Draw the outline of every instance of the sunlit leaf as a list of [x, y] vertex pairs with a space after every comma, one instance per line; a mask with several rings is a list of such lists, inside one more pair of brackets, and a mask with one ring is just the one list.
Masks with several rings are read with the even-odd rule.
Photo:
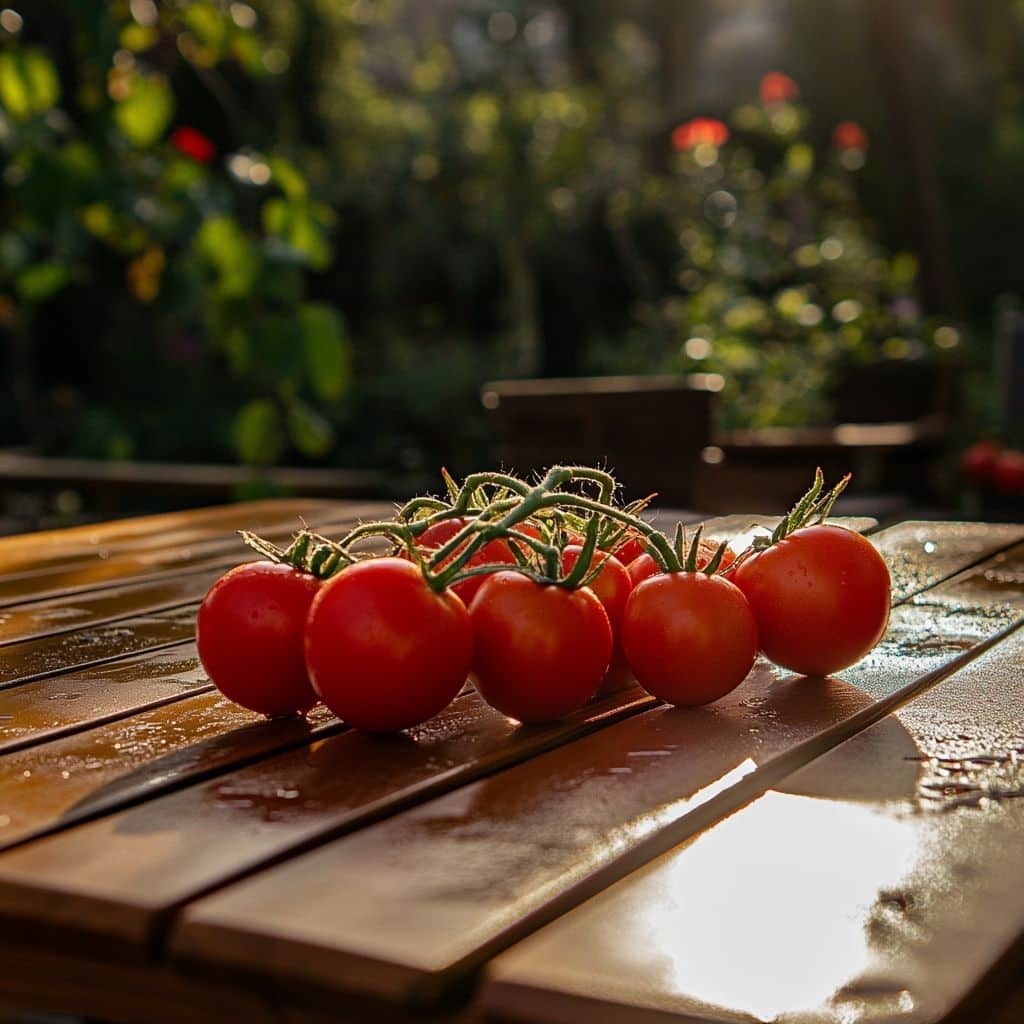
[[35, 48], [0, 53], [0, 104], [16, 121], [53, 109], [60, 97], [60, 82], [55, 66], [45, 54]]
[[159, 75], [135, 76], [131, 81], [127, 96], [115, 105], [114, 119], [119, 130], [130, 142], [139, 147], [147, 147], [161, 138], [174, 112], [174, 98], [166, 79]]
[[249, 293], [259, 273], [260, 265], [259, 256], [253, 245], [235, 220], [228, 216], [208, 218], [201, 225], [195, 236], [195, 245], [198, 256], [216, 271], [218, 278], [218, 290], [224, 297], [239, 297]]
[[795, 177], [806, 178], [814, 168], [814, 151], [808, 143], [799, 142], [787, 147], [785, 158], [787, 168]]
[[212, 4], [204, 2], [192, 2], [184, 11], [182, 19], [201, 44], [210, 51], [214, 60], [219, 60], [223, 54], [223, 50], [231, 29], [231, 25], [226, 15], [219, 10]]
[[307, 369], [313, 388], [318, 396], [326, 400], [334, 400], [340, 397], [347, 388], [351, 373], [351, 358], [350, 345], [341, 316], [332, 307], [317, 303], [308, 303], [301, 307], [299, 314]]
[[155, 26], [149, 25], [143, 25], [133, 21], [127, 24], [121, 29], [119, 39], [122, 47], [131, 51], [140, 52], [151, 48], [159, 40], [159, 33]]
[[33, 265], [19, 273], [16, 279], [16, 286], [21, 297], [29, 301], [39, 302], [45, 300], [58, 291], [70, 280], [69, 268], [61, 264], [48, 262]]
[[295, 399], [289, 406], [287, 417], [289, 435], [299, 452], [311, 458], [320, 458], [329, 451], [333, 443], [333, 430], [329, 422], [306, 404]]
[[264, 227], [268, 234], [282, 242], [312, 268], [321, 270], [330, 264], [331, 252], [322, 218], [318, 214], [318, 208], [306, 202], [295, 202], [279, 197], [274, 197], [263, 204], [262, 213]]
[[269, 164], [275, 181], [290, 200], [302, 200], [306, 198], [308, 191], [306, 182], [302, 175], [292, 163], [282, 157], [275, 156], [269, 159]]
[[279, 413], [273, 403], [265, 399], [251, 400], [240, 409], [235, 418], [232, 431], [235, 447], [242, 461], [249, 464], [266, 465], [274, 463], [280, 456], [284, 441]]

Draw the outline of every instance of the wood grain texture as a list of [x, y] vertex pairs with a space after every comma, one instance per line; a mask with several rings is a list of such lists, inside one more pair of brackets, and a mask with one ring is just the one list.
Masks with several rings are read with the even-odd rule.
[[[919, 597], [903, 608], [885, 644], [854, 669], [824, 683], [784, 677], [762, 664], [735, 693], [703, 710], [651, 710], [587, 738], [425, 804], [223, 890], [187, 908], [172, 938], [174, 954], [196, 963], [258, 974], [270, 950], [275, 971], [301, 985], [333, 986], [400, 1001], [432, 999], [497, 950], [763, 791], [783, 776], [879, 718], [899, 700], [942, 677], [1012, 627], [1024, 612], [1024, 592], [992, 580], [1024, 574], [1023, 545]], [[36, 865], [26, 858], [14, 886], [30, 884]]]
[[[0, 608], [7, 608], [49, 597], [64, 597], [114, 585], [129, 578], [161, 579], [194, 569], [218, 564], [225, 565], [244, 559], [239, 540], [232, 532], [224, 531], [217, 538], [177, 547], [161, 545], [140, 550], [131, 550], [104, 557], [100, 554], [87, 554], [58, 559], [53, 566], [0, 576]], [[239, 506], [238, 515], [243, 527], [286, 537], [301, 525], [296, 516], [287, 515], [265, 528], [243, 511], [245, 506]], [[327, 505], [306, 509], [306, 517], [312, 523], [321, 523], [335, 506]], [[358, 515], [358, 506], [348, 514]], [[368, 509], [379, 509], [379, 506], [363, 506]]]
[[194, 642], [126, 659], [95, 668], [49, 677], [0, 690], [0, 754], [46, 741], [158, 706], [211, 688], [197, 657]]
[[[59, 592], [47, 598], [22, 602], [0, 610], [0, 653], [7, 655], [2, 649], [13, 644], [55, 636], [141, 614], [147, 614], [197, 601], [220, 575], [229, 567], [257, 557], [239, 538], [225, 538], [225, 553], [186, 570], [144, 577], [110, 585], [105, 581], [96, 589], [66, 593]], [[318, 529], [340, 532], [354, 523], [359, 516], [332, 508], [323, 516], [309, 515], [306, 522]], [[289, 522], [287, 526], [265, 530], [266, 538], [279, 543], [284, 541], [294, 532], [295, 522]]]
[[188, 543], [200, 536], [229, 532], [246, 526], [247, 518], [239, 518], [240, 512], [256, 521], [265, 522], [307, 514], [310, 509], [329, 507], [334, 502], [306, 499], [270, 499], [123, 519], [0, 538], [0, 572], [30, 569], [43, 558], [73, 556], [103, 550], [111, 552], [126, 550], [136, 546], [144, 548], [165, 543]]
[[236, 705], [213, 690], [0, 757], [0, 849], [134, 803], [151, 800], [165, 792], [342, 729], [343, 725], [321, 705], [312, 711], [305, 722], [295, 719], [269, 721]]
[[115, 814], [12, 851], [0, 859], [0, 917], [18, 919], [56, 934], [63, 930], [90, 936], [90, 943], [110, 939], [120, 948], [145, 948], [152, 942], [168, 913], [179, 903], [303, 846], [323, 840], [402, 807], [573, 740], [654, 703], [642, 690], [634, 688], [593, 703], [560, 724], [525, 729], [490, 708], [472, 691], [425, 725], [392, 738], [345, 732]]
[[483, 1000], [497, 1019], [539, 1022], [652, 1022], [670, 1019], [715, 1022], [780, 1019], [837, 1024], [845, 1020], [931, 1024], [955, 1014], [959, 1020], [981, 1021], [995, 981], [1013, 977], [1024, 961], [1024, 894], [1019, 883], [1024, 857], [1024, 722], [1024, 630], [1018, 630], [1004, 642], [885, 719], [792, 775], [749, 806], [600, 895], [497, 959], [488, 971]]

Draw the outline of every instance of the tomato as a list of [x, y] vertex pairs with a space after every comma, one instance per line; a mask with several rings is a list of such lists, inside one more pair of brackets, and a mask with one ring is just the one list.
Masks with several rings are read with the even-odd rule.
[[775, 663], [804, 675], [826, 675], [854, 664], [879, 642], [887, 625], [891, 602], [889, 570], [876, 548], [862, 535], [838, 526], [826, 524], [800, 528], [780, 542], [746, 560], [732, 575], [732, 580], [746, 595], [757, 621], [762, 651]]
[[[591, 561], [591, 565], [600, 564], [601, 568], [597, 575], [588, 585], [605, 609], [613, 632], [613, 649], [609, 666], [598, 691], [599, 695], [614, 692], [630, 682], [630, 673], [621, 649], [620, 636], [620, 625], [633, 584], [626, 568], [615, 556], [599, 551]], [[563, 550], [562, 557], [563, 572], [568, 573], [577, 562], [582, 549], [581, 545], [570, 545]]]
[[[628, 571], [616, 556], [603, 552], [598, 552], [592, 557], [590, 565], [599, 564], [601, 567], [598, 573], [587, 585], [604, 607], [614, 632], [619, 627], [632, 586]], [[563, 572], [568, 573], [576, 564], [582, 551], [582, 545], [569, 545], [562, 551], [562, 564]]]
[[682, 706], [704, 705], [725, 695], [741, 683], [751, 669], [758, 650], [758, 633], [754, 615], [743, 593], [724, 577], [700, 572], [657, 573], [636, 586], [628, 601], [622, 627], [622, 639], [625, 656], [638, 682], [653, 695], [669, 703]]
[[473, 671], [478, 691], [489, 704], [501, 712], [526, 724], [559, 719], [580, 707], [595, 694], [608, 667], [612, 651], [612, 628], [604, 608], [589, 586], [571, 590], [561, 586], [539, 584], [517, 571], [501, 571], [487, 578], [470, 607], [474, 636]]
[[270, 717], [305, 714], [318, 700], [309, 680], [303, 656], [303, 633], [307, 612], [320, 586], [318, 579], [290, 567], [266, 560], [234, 567], [214, 583], [201, 604], [197, 619], [197, 648], [203, 667], [219, 690], [235, 703]]
[[1024, 494], [1024, 452], [1013, 450], [1003, 450], [995, 461], [994, 472], [994, 479], [997, 489], [1003, 494]]
[[[447, 520], [443, 520], [427, 528], [417, 539], [416, 544], [423, 551], [436, 550], [442, 547], [470, 522], [470, 518], [454, 518]], [[515, 564], [516, 560], [508, 542], [503, 539], [496, 539], [487, 543], [469, 558], [465, 568], [489, 564]], [[486, 577], [478, 576], [464, 580], [453, 585], [452, 589], [468, 606]], [[534, 527], [518, 527], [527, 533], [533, 533]]]
[[963, 473], [973, 482], [980, 485], [986, 484], [994, 480], [996, 472], [996, 465], [1001, 452], [1001, 447], [997, 442], [989, 440], [977, 442], [969, 447], [962, 453], [960, 463]]
[[646, 552], [647, 548], [644, 538], [638, 534], [629, 533], [611, 550], [622, 564], [627, 566], [640, 556]]
[[[653, 556], [649, 553], [644, 553], [632, 561], [627, 568], [631, 580], [634, 587], [644, 580], [663, 571]], [[718, 545], [703, 539], [700, 543], [697, 560], [697, 567], [702, 568], [708, 564], [717, 550]], [[732, 550], [726, 548], [720, 565], [724, 568], [733, 562], [736, 556]]]
[[314, 687], [326, 705], [350, 726], [370, 732], [391, 732], [417, 725], [443, 710], [459, 692], [468, 676], [472, 655], [472, 631], [467, 608], [450, 590], [439, 593], [429, 587], [417, 565], [400, 558], [383, 557], [359, 561], [325, 582], [310, 608], [305, 635], [305, 658]]

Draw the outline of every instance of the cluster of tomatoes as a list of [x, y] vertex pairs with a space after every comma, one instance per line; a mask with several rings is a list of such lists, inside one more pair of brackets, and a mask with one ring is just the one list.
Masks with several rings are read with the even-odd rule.
[[[417, 498], [390, 523], [361, 526], [339, 543], [303, 533], [286, 553], [257, 542], [269, 559], [235, 567], [213, 585], [199, 610], [197, 636], [200, 657], [209, 676], [227, 697], [266, 716], [303, 715], [320, 700], [350, 726], [372, 732], [392, 732], [420, 724], [443, 710], [471, 679], [484, 701], [523, 724], [563, 718], [597, 695], [637, 681], [655, 697], [682, 706], [702, 705], [726, 695], [747, 677], [759, 650], [775, 663], [805, 675], [826, 675], [854, 663], [876, 645], [886, 626], [891, 602], [888, 567], [871, 543], [857, 533], [822, 522], [840, 487], [823, 496], [821, 478], [774, 532], [739, 554], [678, 531], [673, 541], [634, 515], [643, 502], [620, 509], [609, 502], [615, 483], [600, 471], [557, 467], [536, 487], [499, 474], [481, 474], [451, 492], [451, 502]], [[390, 553], [357, 557], [351, 547], [371, 536], [391, 541]], [[581, 494], [580, 481], [602, 484], [598, 499]]]

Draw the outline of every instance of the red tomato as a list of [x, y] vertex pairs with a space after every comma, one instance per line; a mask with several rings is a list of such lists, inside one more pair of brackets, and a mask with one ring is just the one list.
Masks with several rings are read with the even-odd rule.
[[[644, 580], [663, 571], [653, 556], [645, 552], [628, 565], [628, 572], [634, 587]], [[697, 561], [697, 567], [702, 568], [708, 564], [717, 550], [717, 545], [709, 541], [702, 540], [700, 544]], [[726, 567], [734, 561], [736, 556], [732, 550], [726, 549], [722, 557], [721, 568]]]
[[986, 484], [994, 480], [996, 472], [996, 465], [1001, 452], [1001, 447], [996, 441], [980, 441], [967, 448], [961, 455], [961, 468], [964, 474], [973, 482], [980, 485]]
[[327, 707], [353, 727], [372, 732], [391, 732], [417, 725], [443, 710], [460, 691], [469, 673], [472, 656], [472, 631], [466, 606], [450, 590], [438, 594], [427, 585], [418, 567], [406, 560], [388, 557], [367, 559], [348, 567], [325, 583], [310, 608], [305, 635], [305, 657], [313, 685]]
[[1024, 452], [1013, 450], [1003, 450], [995, 461], [994, 472], [994, 479], [997, 489], [1003, 494], [1024, 494]]
[[232, 568], [212, 586], [200, 606], [197, 619], [197, 645], [200, 659], [211, 680], [225, 696], [242, 706], [271, 717], [302, 715], [318, 703], [303, 660], [303, 632], [307, 613], [320, 585], [318, 579], [287, 566], [264, 560]]
[[[416, 545], [423, 550], [437, 550], [443, 546], [472, 520], [468, 518], [456, 518], [442, 521], [427, 528], [417, 539]], [[507, 541], [503, 539], [496, 539], [487, 543], [471, 557], [466, 564], [466, 568], [488, 564], [516, 564], [516, 559]], [[468, 606], [486, 577], [480, 576], [470, 578], [457, 583], [451, 588]], [[529, 527], [518, 527], [529, 534], [535, 528]]]
[[803, 527], [775, 545], [751, 557], [732, 574], [732, 580], [746, 595], [757, 621], [762, 651], [775, 663], [804, 675], [826, 675], [856, 663], [878, 643], [886, 629], [891, 603], [889, 570], [876, 548], [860, 534], [838, 526], [826, 524]]
[[612, 629], [602, 604], [588, 587], [571, 590], [560, 586], [539, 584], [518, 572], [506, 571], [489, 576], [469, 608], [474, 632], [473, 670], [478, 691], [492, 707], [524, 723], [545, 722], [561, 718], [585, 704], [595, 693], [609, 665], [612, 649]]
[[614, 547], [613, 552], [620, 562], [626, 567], [647, 550], [644, 538], [637, 534], [630, 533]]
[[[596, 563], [601, 565], [600, 572], [587, 584], [604, 607], [614, 632], [619, 627], [632, 586], [629, 574], [626, 568], [616, 557], [605, 552], [597, 552], [591, 559], [591, 567]], [[569, 545], [562, 551], [562, 564], [563, 572], [568, 573], [576, 564], [582, 551], [582, 545]]]
[[651, 694], [671, 704], [683, 706], [702, 705], [718, 699], [737, 687], [749, 672], [757, 653], [758, 635], [754, 615], [743, 593], [725, 578], [694, 571], [654, 575], [636, 586], [629, 600], [622, 626], [622, 640], [626, 658], [638, 682]]
[[[602, 564], [599, 573], [588, 585], [605, 609], [613, 632], [613, 648], [610, 664], [598, 692], [600, 696], [620, 689], [630, 681], [630, 673], [621, 649], [620, 628], [623, 615], [633, 585], [626, 567], [616, 557], [599, 551], [590, 563]], [[563, 571], [568, 573], [577, 562], [582, 549], [581, 545], [570, 545], [564, 549], [562, 556]]]

